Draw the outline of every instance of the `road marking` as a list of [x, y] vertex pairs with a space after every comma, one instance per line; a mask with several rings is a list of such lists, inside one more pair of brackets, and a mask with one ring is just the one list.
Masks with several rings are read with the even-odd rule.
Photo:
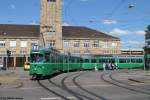
[[[83, 87], [90, 87], [88, 88], [93, 87], [104, 87], [113, 86], [108, 84], [108, 85], [103, 84], [99, 85], [101, 84], [96, 84], [94, 85], [80, 85]], [[22, 90], [26, 90], [37, 89], [41, 89], [43, 87], [28, 87], [26, 88], [19, 88]], [[67, 86], [70, 88], [77, 88], [77, 86], [73, 85], [71, 86]], [[55, 87], [54, 86], [54, 88], [55, 88]], [[56, 86], [56, 88], [57, 88], [57, 87]]]
[[35, 89], [39, 89], [43, 87], [29, 87], [27, 88], [19, 88], [22, 90], [26, 90]]
[[[49, 98], [41, 98], [41, 100], [62, 100], [62, 98], [58, 97], [53, 97]], [[68, 99], [75, 99], [75, 97], [65, 97]]]
[[133, 84], [129, 84], [132, 85], [142, 85], [146, 83], [135, 83]]

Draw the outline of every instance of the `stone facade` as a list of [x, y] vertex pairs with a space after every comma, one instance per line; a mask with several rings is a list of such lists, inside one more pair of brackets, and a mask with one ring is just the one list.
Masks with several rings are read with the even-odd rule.
[[[41, 37], [41, 44], [44, 44], [46, 48], [47, 47], [51, 46], [59, 50], [63, 49], [62, 48], [62, 23], [61, 25], [62, 21], [61, 22], [62, 18], [61, 17], [62, 13], [61, 0], [41, 0], [41, 17], [40, 32], [42, 36]], [[44, 42], [43, 40], [42, 38], [44, 38]]]

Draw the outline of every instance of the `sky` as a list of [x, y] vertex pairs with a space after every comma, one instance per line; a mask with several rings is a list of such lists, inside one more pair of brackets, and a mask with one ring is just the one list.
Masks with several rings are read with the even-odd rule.
[[[147, 8], [149, 8], [150, 0], [62, 0], [62, 15], [63, 25], [68, 26], [84, 26], [112, 35], [120, 38], [121, 40], [121, 47], [124, 48], [142, 48], [144, 45], [145, 40], [144, 37], [145, 32], [146, 28], [150, 23], [150, 9]], [[40, 0], [1, 0], [0, 5], [0, 24], [39, 24], [40, 20]], [[128, 7], [132, 5], [134, 6], [130, 7]]]

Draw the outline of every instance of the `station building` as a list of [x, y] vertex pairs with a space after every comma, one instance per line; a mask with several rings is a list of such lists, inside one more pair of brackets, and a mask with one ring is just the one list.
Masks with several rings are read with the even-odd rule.
[[58, 50], [63, 53], [67, 53], [69, 52], [72, 54], [81, 54], [79, 55], [90, 54], [98, 55], [105, 54], [119, 54], [121, 53], [120, 48], [120, 39], [116, 37], [111, 36], [107, 34], [87, 27], [81, 26], [62, 26], [62, 1], [60, 0], [41, 0], [41, 7], [40, 16], [41, 14], [40, 21], [40, 25], [26, 25], [0, 24], [0, 66], [1, 64], [5, 66], [6, 66], [7, 50], [11, 51], [11, 55], [8, 60], [9, 60], [7, 64], [9, 66], [15, 67], [16, 66], [23, 66], [24, 62], [29, 60], [29, 56], [32, 46], [36, 44], [46, 48], [51, 47], [52, 47]]
[[[63, 26], [62, 29], [63, 36], [62, 39], [62, 47], [61, 49], [62, 53], [66, 53], [70, 52], [72, 54], [82, 54], [80, 55], [88, 54], [92, 54], [96, 55], [103, 54], [119, 54], [121, 53], [120, 48], [120, 39], [92, 29], [86, 27], [72, 26]], [[40, 25], [20, 25], [4, 24], [0, 24], [0, 52], [1, 62], [5, 62], [6, 60], [7, 54], [7, 50], [10, 50], [11, 52], [11, 56], [9, 62], [10, 63], [9, 66], [21, 66], [25, 63], [24, 62], [29, 60], [29, 57], [30, 51], [33, 45], [40, 45]], [[50, 44], [48, 45], [53, 45], [51, 44]]]

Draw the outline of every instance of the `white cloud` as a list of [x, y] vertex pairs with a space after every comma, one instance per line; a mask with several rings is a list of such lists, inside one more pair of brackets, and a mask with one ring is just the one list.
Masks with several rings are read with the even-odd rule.
[[65, 22], [64, 21], [63, 26], [71, 26], [71, 25]]
[[109, 34], [115, 36], [127, 35], [130, 34], [130, 31], [126, 30], [123, 30], [118, 28], [114, 28]]
[[143, 41], [133, 40], [130, 40], [126, 41], [122, 41], [121, 44], [123, 47], [124, 48], [142, 48], [145, 44], [145, 42]]
[[40, 23], [37, 21], [33, 21], [30, 23], [28, 24], [34, 25], [38, 25]]
[[10, 4], [10, 8], [13, 9], [17, 8], [16, 7], [14, 4]]
[[121, 28], [115, 28], [110, 32], [109, 33], [110, 35], [117, 36], [130, 35], [144, 35], [145, 33], [145, 31], [141, 30], [134, 31], [119, 29]]
[[115, 20], [103, 20], [103, 22], [102, 20], [103, 24], [109, 25], [113, 24], [117, 24], [117, 21]]
[[135, 31], [135, 34], [140, 35], [145, 35], [145, 31], [139, 30], [140, 31]]

